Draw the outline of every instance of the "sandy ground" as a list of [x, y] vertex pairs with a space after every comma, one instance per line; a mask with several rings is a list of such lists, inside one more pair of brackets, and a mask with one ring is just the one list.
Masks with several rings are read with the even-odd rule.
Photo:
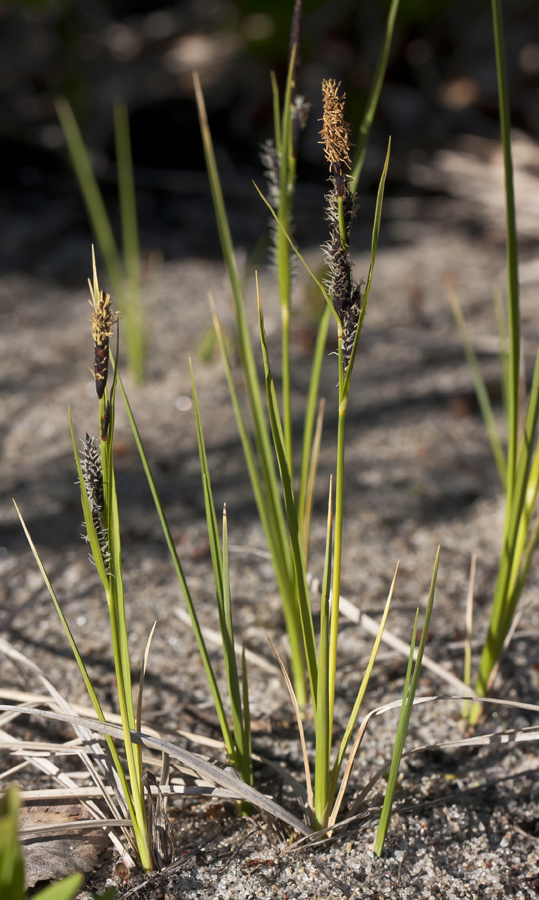
[[[447, 298], [449, 288], [458, 293], [500, 415], [496, 329], [492, 306], [492, 289], [504, 286], [504, 251], [499, 228], [486, 226], [457, 201], [389, 201], [364, 333], [354, 375], [348, 427], [343, 594], [370, 616], [379, 617], [397, 560], [401, 565], [389, 628], [404, 639], [410, 636], [416, 607], [424, 609], [437, 545], [443, 548], [427, 653], [456, 674], [462, 674], [464, 609], [471, 553], [477, 552], [475, 627], [478, 644], [484, 634], [495, 576], [503, 508], [497, 476]], [[207, 803], [179, 801], [170, 812], [178, 845], [174, 868], [149, 879], [118, 881], [111, 852], [104, 854], [88, 885], [94, 891], [114, 878], [122, 896], [203, 898], [320, 898], [362, 897], [530, 898], [539, 895], [537, 764], [534, 744], [488, 744], [478, 749], [426, 751], [405, 761], [383, 860], [370, 853], [377, 816], [368, 814], [333, 844], [293, 851], [259, 816], [242, 822], [227, 807], [209, 811]], [[81, 514], [66, 411], [71, 406], [77, 436], [97, 431], [86, 289], [72, 291], [14, 274], [0, 281], [0, 363], [2, 372], [0, 510], [1, 635], [41, 665], [70, 701], [84, 701], [84, 689], [10, 502], [15, 497], [39, 549], [105, 705], [113, 702], [113, 680], [104, 601], [80, 536]], [[139, 389], [126, 377], [129, 394], [203, 625], [217, 629], [190, 394], [188, 358], [193, 358], [217, 505], [227, 502], [232, 553], [232, 584], [237, 632], [251, 650], [272, 662], [266, 634], [281, 642], [283, 625], [271, 566], [261, 553], [264, 549], [219, 358], [202, 361], [198, 353], [210, 326], [206, 293], [212, 290], [224, 323], [232, 324], [230, 299], [221, 265], [202, 259], [166, 264], [149, 326], [150, 344], [147, 380]], [[170, 738], [179, 728], [217, 737], [216, 722], [192, 633], [175, 613], [183, 604], [125, 415], [119, 406], [115, 445], [129, 619], [134, 666], [137, 670], [150, 627], [157, 618], [145, 696], [145, 720]], [[298, 737], [281, 678], [251, 667], [254, 749], [302, 775]], [[537, 703], [536, 641], [539, 625], [536, 566], [522, 600], [523, 615], [497, 684], [511, 698]], [[322, 380], [327, 406], [313, 535], [312, 574], [321, 575], [326, 487], [334, 465], [336, 366], [329, 347]], [[298, 435], [314, 331], [305, 278], [298, 272], [294, 306], [294, 425]], [[336, 717], [338, 735], [346, 720], [370, 645], [370, 637], [343, 621]], [[462, 736], [458, 701], [446, 701], [419, 707], [412, 716], [408, 749]], [[350, 798], [392, 752], [395, 714], [373, 720], [355, 768]], [[406, 661], [383, 648], [368, 693], [366, 710], [397, 698], [402, 688]], [[524, 354], [532, 360], [539, 334], [534, 276], [522, 286]], [[272, 353], [278, 357], [278, 314], [273, 274], [264, 269], [260, 283]], [[534, 724], [537, 714], [502, 710], [482, 727], [485, 733]], [[1, 686], [37, 688], [6, 659], [0, 659]], [[447, 686], [425, 671], [420, 682], [420, 694], [450, 693]], [[246, 301], [254, 316], [254, 279], [247, 275]], [[367, 275], [368, 254], [356, 256], [356, 276]], [[538, 252], [530, 237], [522, 250], [525, 264]], [[20, 779], [26, 788], [38, 777], [27, 771]], [[382, 797], [376, 790], [367, 802], [375, 809]], [[31, 734], [41, 727], [32, 721], [21, 730]], [[307, 257], [313, 265], [319, 257], [315, 249]]]

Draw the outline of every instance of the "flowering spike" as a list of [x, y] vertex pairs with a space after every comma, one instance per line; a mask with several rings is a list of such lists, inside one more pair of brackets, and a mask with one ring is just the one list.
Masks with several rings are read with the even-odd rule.
[[102, 465], [100, 453], [95, 440], [87, 434], [83, 442], [83, 448], [81, 454], [81, 467], [84, 485], [88, 499], [93, 522], [97, 536], [104, 564], [107, 569], [110, 561], [110, 553], [107, 532], [103, 522], [104, 510], [104, 495]]
[[349, 136], [350, 128], [344, 117], [345, 94], [341, 97], [338, 92], [340, 86], [333, 79], [322, 83], [324, 109], [321, 134], [325, 155], [330, 167], [330, 181], [332, 188], [326, 196], [326, 218], [329, 224], [330, 237], [323, 248], [329, 272], [327, 286], [342, 327], [342, 356], [345, 375], [349, 365], [361, 308], [361, 292], [352, 275], [352, 264], [349, 248], [351, 227], [356, 211], [356, 200], [350, 189], [350, 177], [346, 171], [351, 165]]
[[323, 125], [321, 131], [322, 141], [326, 158], [330, 165], [331, 175], [342, 178], [344, 168], [350, 169], [351, 165], [350, 150], [350, 127], [344, 118], [344, 108], [346, 93], [340, 97], [338, 92], [340, 84], [333, 79], [322, 81], [322, 87], [324, 110], [322, 121]]
[[118, 315], [113, 311], [111, 295], [101, 290], [96, 293], [93, 289], [89, 301], [93, 311], [92, 320], [92, 335], [94, 343], [94, 368], [93, 372], [96, 384], [97, 395], [100, 400], [103, 396], [108, 378], [109, 350], [109, 341], [112, 334], [112, 326], [118, 319]]

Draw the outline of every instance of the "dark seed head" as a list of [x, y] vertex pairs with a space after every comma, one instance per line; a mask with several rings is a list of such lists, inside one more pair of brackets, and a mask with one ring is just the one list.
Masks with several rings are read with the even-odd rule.
[[110, 561], [110, 554], [107, 531], [103, 523], [104, 507], [104, 498], [103, 477], [100, 452], [95, 440], [86, 433], [81, 454], [81, 466], [84, 484], [87, 494], [94, 526], [98, 540], [103, 561], [107, 568]]

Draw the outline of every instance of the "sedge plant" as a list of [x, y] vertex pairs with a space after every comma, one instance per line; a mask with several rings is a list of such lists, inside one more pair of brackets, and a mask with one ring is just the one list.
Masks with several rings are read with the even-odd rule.
[[[379, 187], [373, 228], [370, 265], [363, 294], [353, 275], [350, 247], [351, 229], [356, 210], [355, 196], [351, 189], [349, 128], [344, 117], [344, 100], [335, 81], [329, 80], [322, 84], [324, 107], [321, 136], [330, 171], [326, 213], [330, 236], [324, 248], [328, 274], [325, 285], [317, 281], [325, 301], [337, 324], [338, 350], [338, 412], [335, 498], [332, 485], [329, 495], [325, 563], [323, 570], [319, 636], [317, 642], [307, 583], [306, 563], [301, 540], [301, 525], [293, 484], [293, 476], [287, 461], [285, 433], [281, 418], [269, 356], [261, 303], [259, 294], [259, 319], [268, 411], [284, 501], [289, 540], [293, 556], [297, 595], [314, 721], [315, 741], [315, 766], [314, 787], [309, 789], [310, 777], [308, 773], [308, 808], [311, 826], [316, 829], [322, 829], [335, 824], [350, 771], [349, 766], [341, 780], [341, 771], [356, 724], [375, 661], [387, 617], [395, 583], [394, 579], [371, 654], [340, 744], [333, 753], [332, 741], [337, 663], [339, 605], [343, 539], [344, 500], [345, 427], [353, 367], [368, 303], [378, 243], [383, 196], [389, 160], [389, 148]], [[425, 626], [423, 641], [413, 678], [410, 683], [414, 635], [402, 713], [398, 728], [392, 772], [395, 779], [403, 747], [418, 679], [426, 631]], [[393, 796], [390, 783], [377, 852], [381, 852]], [[426, 626], [432, 609], [437, 568], [436, 560], [427, 609]]]
[[[230, 762], [237, 770], [247, 785], [253, 785], [249, 699], [245, 652], [241, 652], [241, 670], [238, 669], [232, 617], [232, 606], [230, 589], [227, 515], [225, 506], [222, 522], [222, 545], [219, 538], [217, 515], [212, 495], [210, 475], [194, 378], [191, 370], [200, 464], [207, 522], [221, 632], [223, 659], [226, 675], [231, 718], [230, 722], [199, 621], [190, 588], [182, 566], [131, 405], [119, 373], [117, 379], [133, 434], [167, 545], [189, 614], [193, 630], [217, 715], [225, 749]], [[246, 812], [250, 804], [242, 802], [240, 806], [242, 812]]]
[[[310, 520], [322, 416], [318, 393], [331, 313], [329, 305], [324, 305], [319, 324], [305, 408], [300, 453], [293, 445], [291, 390], [290, 322], [293, 251], [289, 239], [292, 227], [299, 138], [307, 120], [309, 105], [298, 91], [301, 30], [301, 0], [296, 0], [292, 19], [288, 73], [282, 102], [276, 80], [272, 74], [274, 137], [263, 145], [262, 158], [268, 185], [268, 200], [272, 217], [273, 250], [279, 293], [281, 317], [281, 381], [280, 412], [287, 465], [292, 477], [304, 558], [308, 560]], [[222, 355], [235, 416], [259, 517], [271, 555], [288, 637], [293, 685], [301, 708], [307, 703], [309, 690], [305, 650], [293, 550], [290, 544], [278, 473], [273, 456], [272, 442], [265, 413], [265, 400], [260, 388], [253, 344], [248, 328], [242, 288], [200, 82], [196, 75], [194, 83], [205, 156], [222, 251], [234, 302], [237, 347], [248, 403], [251, 425], [239, 399], [221, 328], [214, 311], [214, 322]], [[352, 171], [352, 193], [356, 188], [363, 162], [368, 138], [385, 73], [399, 1], [391, 0], [383, 44], [359, 133], [357, 152]]]
[[[345, 424], [353, 364], [367, 306], [379, 234], [382, 201], [389, 155], [380, 181], [373, 232], [370, 268], [364, 293], [354, 280], [349, 247], [351, 224], [355, 214], [355, 189], [363, 161], [367, 137], [382, 82], [398, 3], [391, 4], [384, 46], [361, 132], [357, 158], [351, 175], [349, 129], [343, 117], [344, 102], [334, 81], [323, 82], [324, 112], [322, 135], [332, 185], [326, 210], [331, 233], [325, 249], [328, 278], [325, 286], [313, 275], [325, 301], [313, 362], [304, 423], [302, 455], [297, 485], [291, 436], [289, 339], [291, 251], [296, 252], [290, 236], [291, 209], [294, 186], [297, 135], [306, 105], [296, 97], [300, 3], [295, 4], [289, 66], [282, 111], [273, 79], [275, 139], [264, 147], [263, 157], [269, 184], [268, 206], [273, 218], [274, 249], [280, 297], [282, 334], [281, 380], [282, 392], [279, 404], [270, 362], [259, 297], [259, 320], [271, 438], [270, 443], [228, 222], [199, 80], [194, 79], [205, 153], [223, 253], [235, 302], [238, 348], [253, 424], [254, 438], [251, 442], [236, 390], [230, 360], [220, 324], [213, 308], [215, 327], [254, 494], [274, 562], [290, 644], [295, 708], [303, 708], [310, 693], [315, 724], [316, 764], [314, 790], [308, 774], [307, 806], [311, 825], [318, 830], [335, 821], [343, 794], [335, 801], [341, 770], [372, 670], [389, 607], [389, 602], [343, 739], [332, 765], [331, 740], [336, 676], [343, 525]], [[326, 556], [323, 580], [320, 636], [317, 644], [308, 588], [308, 523], [316, 471], [321, 415], [315, 428], [321, 368], [331, 313], [336, 320], [338, 336], [338, 427], [334, 509], [330, 494]], [[406, 717], [399, 726], [395, 755], [398, 764], [407, 727]], [[434, 594], [435, 574], [431, 588], [431, 604]]]
[[[506, 207], [507, 287], [507, 314], [498, 315], [501, 350], [502, 394], [504, 401], [506, 448], [502, 445], [487, 389], [456, 297], [452, 297], [452, 306], [471, 368], [479, 403], [485, 422], [498, 472], [505, 495], [505, 511], [501, 551], [489, 622], [488, 632], [481, 654], [475, 690], [480, 697], [486, 696], [492, 688], [499, 663], [532, 562], [539, 539], [539, 521], [534, 517], [539, 489], [539, 455], [536, 438], [539, 413], [539, 347], [536, 356], [530, 389], [526, 396], [521, 392], [523, 383], [516, 218], [510, 127], [511, 123], [503, 20], [500, 0], [492, 0], [492, 8], [503, 157]], [[471, 709], [470, 720], [476, 723], [482, 709], [477, 702]]]
[[[343, 530], [345, 425], [353, 365], [365, 316], [377, 250], [389, 149], [378, 191], [372, 239], [370, 266], [364, 289], [354, 281], [349, 244], [356, 203], [353, 185], [358, 177], [362, 159], [351, 168], [349, 128], [344, 118], [344, 101], [334, 80], [323, 83], [324, 115], [322, 137], [330, 170], [330, 186], [326, 213], [331, 234], [324, 249], [328, 276], [324, 285], [311, 272], [325, 303], [315, 351], [305, 418], [302, 459], [297, 483], [291, 437], [289, 345], [291, 253], [303, 260], [289, 237], [298, 133], [303, 122], [306, 104], [295, 95], [300, 3], [295, 8], [287, 84], [282, 112], [274, 80], [275, 143], [265, 145], [263, 157], [271, 191], [267, 203], [273, 219], [274, 246], [281, 302], [283, 368], [281, 405], [277, 397], [265, 333], [262, 306], [259, 296], [259, 322], [266, 391], [260, 390], [255, 355], [247, 325], [241, 286], [200, 86], [198, 79], [194, 79], [206, 157], [221, 242], [235, 301], [238, 349], [251, 409], [254, 435], [251, 441], [237, 393], [227, 345], [213, 305], [214, 324], [245, 456], [262, 523], [271, 548], [290, 642], [293, 683], [290, 687], [298, 714], [311, 697], [315, 726], [315, 774], [313, 787], [307, 763], [307, 814], [312, 828], [321, 829], [335, 824], [350, 772], [341, 773], [378, 651], [394, 587], [393, 582], [377, 636], [343, 737], [337, 749], [332, 746]], [[247, 680], [243, 656], [241, 678], [236, 664], [229, 589], [226, 515], [223, 520], [223, 547], [221, 551], [199, 407], [193, 378], [193, 394], [204, 495], [233, 725], [229, 726], [188, 587], [174, 545], [130, 406], [124, 393], [128, 414], [187, 605], [213, 696], [229, 757], [246, 779], [251, 779]], [[330, 491], [322, 597], [320, 632], [317, 639], [308, 586], [308, 526], [316, 473], [322, 416], [317, 411], [320, 373], [331, 314], [336, 321], [338, 340], [338, 423], [335, 492]], [[398, 729], [394, 766], [399, 765], [418, 675], [406, 684], [405, 711]], [[377, 99], [397, 5], [394, 1], [376, 87], [372, 94], [370, 112]], [[429, 596], [428, 615], [434, 598], [435, 571]], [[364, 127], [362, 148], [369, 130]]]
[[[118, 317], [114, 310], [110, 294], [100, 289], [94, 258], [93, 279], [90, 283], [94, 353], [94, 373], [99, 414], [99, 435], [96, 439], [86, 434], [79, 451], [70, 415], [70, 426], [90, 557], [94, 563], [104, 591], [109, 616], [119, 708], [122, 722], [124, 764], [111, 736], [105, 737], [121, 790], [121, 796], [132, 825], [132, 833], [128, 833], [142, 867], [149, 871], [154, 868], [144, 789], [141, 748], [134, 743], [131, 732], [140, 730], [143, 674], [140, 681], [138, 703], [134, 701], [122, 569], [120, 528], [113, 458], [116, 376], [108, 388], [110, 341]], [[21, 521], [36, 560], [60, 618], [83, 678], [98, 719], [104, 723], [106, 719], [80, 652], [42, 562], [21, 517]]]

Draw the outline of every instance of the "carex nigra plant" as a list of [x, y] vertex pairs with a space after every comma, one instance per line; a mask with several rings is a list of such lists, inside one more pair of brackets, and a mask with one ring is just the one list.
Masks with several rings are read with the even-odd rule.
[[[327, 272], [325, 283], [315, 280], [336, 322], [338, 347], [337, 448], [335, 487], [330, 483], [325, 558], [322, 585], [319, 635], [316, 641], [314, 620], [307, 588], [306, 562], [301, 541], [301, 530], [292, 475], [287, 463], [284, 435], [269, 358], [260, 299], [260, 328], [268, 410], [281, 483], [289, 537], [296, 575], [296, 587], [315, 729], [315, 776], [312, 788], [306, 750], [304, 754], [307, 784], [307, 806], [312, 826], [318, 829], [334, 825], [339, 811], [353, 761], [364, 733], [364, 724], [360, 727], [350, 753], [349, 747], [371, 674], [387, 617], [395, 580], [392, 585], [375, 642], [341, 741], [335, 751], [332, 746], [338, 643], [338, 627], [344, 520], [345, 425], [354, 363], [369, 297], [379, 234], [381, 210], [389, 153], [380, 182], [373, 231], [370, 266], [363, 290], [354, 278], [350, 247], [351, 228], [356, 212], [356, 200], [352, 186], [349, 128], [344, 117], [345, 98], [335, 81], [327, 80], [322, 85], [324, 108], [321, 134], [329, 170], [330, 189], [326, 197], [326, 216], [329, 228], [329, 239], [323, 247]], [[398, 726], [384, 818], [381, 822], [377, 852], [381, 852], [393, 797], [396, 776], [411, 712], [425, 640], [423, 634], [414, 670], [413, 653], [417, 623], [416, 619], [401, 717]], [[427, 608], [426, 625], [432, 609], [437, 567], [436, 561]], [[342, 766], [348, 753], [348, 764], [341, 779]], [[276, 225], [283, 230], [274, 211]]]
[[[242, 290], [200, 84], [194, 79], [205, 153], [221, 243], [232, 290], [236, 314], [236, 339], [252, 423], [252, 438], [237, 390], [229, 349], [214, 308], [214, 324], [257, 507], [272, 554], [290, 643], [294, 701], [306, 714], [309, 697], [315, 722], [315, 778], [313, 787], [305, 753], [308, 819], [317, 830], [335, 822], [351, 770], [347, 767], [337, 796], [339, 779], [374, 663], [389, 609], [392, 586], [375, 643], [340, 745], [332, 752], [333, 714], [337, 659], [339, 603], [343, 536], [345, 425], [354, 361], [367, 307], [379, 235], [382, 203], [389, 153], [381, 176], [373, 228], [370, 267], [363, 287], [354, 279], [350, 245], [351, 230], [356, 211], [355, 186], [361, 166], [351, 169], [350, 130], [344, 116], [345, 99], [334, 80], [323, 83], [324, 114], [321, 136], [330, 170], [326, 212], [330, 235], [323, 249], [328, 273], [324, 284], [311, 273], [324, 298], [305, 411], [301, 461], [296, 474], [290, 401], [291, 386], [290, 317], [292, 254], [302, 259], [291, 238], [298, 140], [308, 105], [297, 92], [301, 3], [295, 3], [288, 74], [282, 106], [273, 77], [274, 139], [263, 148], [263, 161], [269, 185], [269, 198], [263, 198], [271, 212], [273, 251], [279, 287], [282, 332], [281, 377], [282, 389], [278, 397], [269, 357], [260, 296], [259, 319], [265, 386], [259, 384], [255, 353], [248, 327]], [[229, 729], [192, 600], [129, 407], [128, 412], [191, 617], [230, 758], [247, 778], [253, 775], [240, 762], [250, 750], [248, 705], [241, 711], [240, 682], [245, 705], [247, 681], [244, 663], [240, 679], [235, 667], [228, 575], [226, 516], [223, 522], [223, 550], [221, 554], [199, 408], [193, 379], [193, 392], [205, 499], [224, 652], [234, 724], [233, 735]], [[315, 484], [322, 418], [319, 406], [320, 375], [331, 314], [336, 322], [338, 347], [337, 430], [336, 474], [329, 493], [326, 549], [322, 585], [320, 629], [317, 637], [308, 584], [308, 524]], [[384, 64], [379, 69], [368, 112], [370, 117], [379, 93], [396, 7], [394, 0], [383, 53]], [[350, 759], [350, 766], [364, 731], [360, 729]], [[404, 720], [398, 733], [403, 740], [408, 720]], [[368, 131], [368, 125], [362, 130], [362, 152]], [[428, 609], [433, 607], [434, 575]], [[406, 695], [413, 698], [416, 680]]]
[[[487, 429], [494, 458], [505, 497], [505, 515], [496, 583], [493, 595], [488, 631], [482, 649], [475, 687], [476, 695], [487, 696], [491, 691], [539, 541], [539, 521], [537, 517], [537, 501], [539, 494], [539, 455], [537, 443], [537, 430], [539, 419], [539, 349], [536, 353], [530, 389], [527, 393], [522, 368], [521, 322], [516, 214], [511, 143], [511, 118], [503, 20], [500, 0], [491, 0], [498, 88], [501, 141], [503, 154], [506, 209], [507, 281], [507, 311], [500, 307], [497, 318], [500, 332], [501, 382], [504, 407], [506, 448], [502, 443], [488, 391], [456, 296], [451, 297], [453, 310], [472, 371], [479, 404]], [[481, 713], [481, 703], [475, 702], [469, 713], [470, 722], [476, 723]]]
[[[142, 868], [152, 871], [154, 864], [146, 811], [146, 800], [143, 779], [141, 748], [133, 742], [131, 732], [141, 728], [142, 677], [136, 707], [133, 695], [122, 567], [120, 530], [113, 457], [114, 413], [116, 374], [108, 387], [109, 373], [110, 342], [118, 317], [114, 310], [110, 294], [100, 289], [94, 260], [93, 279], [90, 284], [94, 354], [93, 372], [98, 403], [98, 437], [91, 437], [87, 432], [79, 451], [70, 415], [70, 426], [85, 524], [85, 536], [90, 548], [90, 557], [96, 568], [104, 591], [109, 618], [117, 688], [117, 696], [122, 722], [124, 764], [111, 737], [105, 737], [116, 774], [112, 781], [115, 793], [113, 798], [108, 798], [114, 818], [130, 818], [133, 831], [125, 830], [125, 835], [134, 848]], [[63, 611], [35, 547], [25, 529], [33, 552], [64, 628], [98, 718], [102, 723], [106, 721], [101, 705]]]

